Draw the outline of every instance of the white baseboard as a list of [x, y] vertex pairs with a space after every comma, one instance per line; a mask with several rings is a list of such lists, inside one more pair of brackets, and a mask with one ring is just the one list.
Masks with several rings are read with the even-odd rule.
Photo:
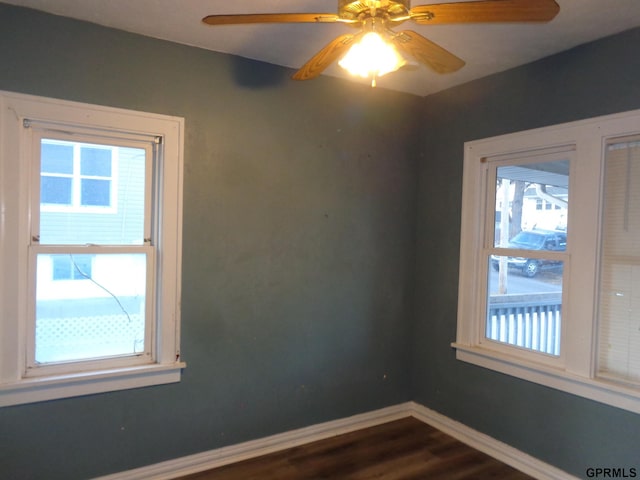
[[491, 437], [428, 408], [414, 402], [409, 402], [410, 415], [422, 421], [472, 447], [539, 480], [580, 480], [570, 474]]
[[460, 441], [540, 480], [569, 480], [578, 479], [556, 468], [458, 422], [414, 402], [409, 402], [342, 419], [327, 422], [263, 438], [221, 448], [115, 474], [104, 476], [94, 480], [169, 480], [174, 478], [199, 472], [301, 445], [410, 416], [422, 421], [450, 435]]
[[174, 478], [199, 472], [301, 445], [388, 422], [410, 416], [411, 404], [405, 403], [345, 418], [327, 422], [263, 438], [221, 448], [115, 474], [100, 477], [94, 480], [169, 480]]

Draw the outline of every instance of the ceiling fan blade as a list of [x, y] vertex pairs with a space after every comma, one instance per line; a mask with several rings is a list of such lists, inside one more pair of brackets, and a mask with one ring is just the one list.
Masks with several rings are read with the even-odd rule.
[[361, 35], [359, 34], [345, 34], [336, 38], [317, 53], [291, 77], [295, 80], [306, 80], [314, 78], [320, 75], [328, 66], [339, 58], [353, 44], [355, 39]]
[[411, 19], [420, 24], [427, 24], [431, 25], [442, 24], [469, 23], [500, 22], [546, 22], [551, 20], [556, 16], [560, 9], [555, 0], [485, 0], [481, 1], [472, 1], [415, 6], [410, 11]]
[[399, 33], [393, 37], [393, 41], [396, 46], [408, 54], [412, 56], [418, 61], [426, 65], [438, 73], [449, 73], [457, 71], [465, 65], [465, 62], [445, 49], [427, 39], [414, 31], [406, 30]]
[[210, 15], [203, 18], [201, 21], [209, 25], [228, 25], [245, 24], [268, 23], [331, 23], [339, 21], [345, 22], [337, 14], [323, 13], [275, 13], [273, 14], [240, 14], [218, 15]]

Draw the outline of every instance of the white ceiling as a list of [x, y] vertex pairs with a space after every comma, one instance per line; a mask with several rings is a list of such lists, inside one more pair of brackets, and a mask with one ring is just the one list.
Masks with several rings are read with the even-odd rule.
[[[7, 3], [36, 9], [162, 39], [267, 62], [297, 69], [336, 36], [351, 31], [349, 27], [338, 24], [275, 24], [218, 26], [214, 27], [203, 24], [200, 19], [210, 14], [251, 13], [336, 13], [338, 0], [247, 0], [237, 1], [205, 0], [1, 0]], [[409, 21], [398, 28], [415, 30], [466, 61], [466, 66], [456, 73], [443, 75], [436, 74], [424, 67], [392, 73], [378, 80], [378, 87], [407, 92], [422, 96], [539, 59], [575, 46], [623, 31], [640, 25], [640, 0], [557, 0], [561, 10], [552, 22], [545, 24], [477, 24], [420, 26]], [[349, 77], [335, 65], [324, 71], [327, 75]], [[414, 0], [413, 5], [439, 3], [444, 0]]]

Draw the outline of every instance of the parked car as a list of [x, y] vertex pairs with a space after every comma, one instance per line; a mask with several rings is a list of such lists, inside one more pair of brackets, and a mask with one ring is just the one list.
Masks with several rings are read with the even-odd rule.
[[[517, 249], [541, 251], [566, 251], [566, 232], [541, 230], [535, 229], [522, 231], [515, 235], [508, 244], [508, 248]], [[534, 277], [542, 270], [562, 268], [562, 262], [558, 260], [520, 257], [508, 257], [507, 260], [508, 267], [520, 270], [526, 277]], [[499, 268], [499, 256], [492, 255], [491, 260], [493, 269], [497, 271]]]

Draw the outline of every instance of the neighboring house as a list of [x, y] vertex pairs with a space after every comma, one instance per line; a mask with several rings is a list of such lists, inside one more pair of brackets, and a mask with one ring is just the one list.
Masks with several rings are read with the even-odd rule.
[[522, 230], [529, 230], [535, 228], [566, 231], [567, 227], [567, 210], [568, 194], [567, 189], [558, 187], [548, 186], [546, 190], [546, 195], [540, 196], [539, 191], [534, 187], [530, 187], [525, 190], [523, 201], [523, 219], [526, 219], [522, 226]]
[[[535, 228], [549, 230], [567, 231], [567, 216], [568, 194], [567, 188], [550, 185], [543, 185], [532, 183], [526, 183], [522, 201], [521, 223], [516, 232], [520, 230], [531, 230]], [[497, 189], [496, 200], [496, 239], [500, 238], [500, 221], [503, 209], [503, 195], [502, 186]], [[510, 183], [508, 195], [509, 201], [508, 206], [509, 222], [513, 221], [513, 206], [514, 184]]]

